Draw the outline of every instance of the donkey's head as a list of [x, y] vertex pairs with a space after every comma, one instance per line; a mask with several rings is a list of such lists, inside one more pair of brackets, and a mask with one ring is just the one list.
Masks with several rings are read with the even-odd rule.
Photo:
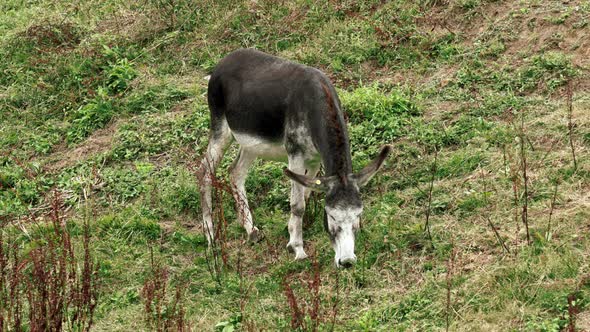
[[360, 218], [363, 208], [359, 190], [372, 178], [379, 169], [390, 152], [390, 146], [385, 146], [376, 158], [359, 172], [355, 174], [340, 175], [312, 178], [292, 172], [285, 168], [284, 173], [293, 180], [310, 189], [326, 193], [325, 203], [324, 226], [330, 237], [335, 253], [335, 263], [337, 267], [351, 267], [356, 261], [356, 256], [354, 252], [356, 231], [360, 228]]

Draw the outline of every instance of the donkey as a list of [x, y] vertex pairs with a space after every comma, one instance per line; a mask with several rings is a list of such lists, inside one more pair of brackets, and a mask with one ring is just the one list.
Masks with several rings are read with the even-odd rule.
[[[307, 198], [312, 190], [325, 193], [324, 227], [329, 234], [335, 254], [336, 267], [351, 267], [355, 262], [355, 233], [359, 228], [359, 217], [363, 209], [359, 191], [380, 168], [390, 151], [390, 146], [384, 146], [378, 156], [358, 173], [353, 174], [349, 140], [339, 98], [329, 79], [319, 70], [289, 61], [252, 49], [238, 49], [221, 60], [209, 78], [207, 95], [210, 112], [210, 125], [209, 142], [206, 153], [200, 164], [200, 187], [204, 229], [209, 245], [214, 241], [211, 192], [212, 179], [226, 148], [234, 138], [240, 146], [239, 154], [230, 171], [230, 180], [234, 197], [236, 201], [239, 221], [246, 231], [250, 241], [256, 242], [263, 238], [258, 228], [254, 226], [246, 195], [245, 184], [248, 169], [257, 157], [278, 160], [288, 159], [288, 168], [284, 168], [284, 174], [292, 180], [290, 200], [291, 212], [288, 227], [290, 238], [286, 248], [295, 254], [295, 260], [308, 258], [303, 248], [302, 223]], [[316, 177], [321, 163], [325, 169], [325, 176]]]

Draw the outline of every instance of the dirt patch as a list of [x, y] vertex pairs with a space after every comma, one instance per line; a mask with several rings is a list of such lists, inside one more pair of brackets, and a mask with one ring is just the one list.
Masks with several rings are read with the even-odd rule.
[[578, 314], [576, 318], [576, 327], [578, 331], [590, 331], [590, 311], [585, 311], [583, 312]]
[[96, 131], [87, 139], [78, 146], [69, 149], [65, 146], [48, 156], [42, 163], [45, 165], [44, 168], [48, 173], [56, 173], [65, 168], [72, 166], [78, 162], [85, 160], [93, 156], [107, 151], [111, 148], [112, 140], [118, 126], [116, 122], [107, 127]]
[[539, 53], [550, 50], [561, 51], [570, 56], [574, 65], [580, 67], [585, 67], [589, 65], [590, 53], [590, 42], [587, 37], [589, 30], [586, 28], [573, 28], [572, 25], [576, 23], [572, 17], [570, 24], [568, 20], [562, 24], [552, 23], [542, 12], [522, 20], [514, 27], [517, 34], [513, 41], [507, 43], [506, 53], [512, 55], [527, 49], [534, 53]]
[[580, 67], [587, 67], [590, 63], [590, 42], [587, 37], [590, 28], [583, 23], [585, 19], [579, 9], [578, 3], [573, 1], [565, 5], [560, 2], [558, 10], [552, 1], [538, 3], [538, 5], [520, 9], [511, 5], [495, 8], [494, 12], [498, 17], [493, 24], [504, 25], [506, 49], [505, 53], [510, 56], [517, 55], [524, 50], [534, 53], [540, 53], [551, 50], [563, 52], [570, 56], [574, 65]]
[[546, 1], [528, 5], [509, 1], [500, 1], [482, 5], [472, 10], [465, 10], [456, 6], [440, 7], [433, 7], [426, 16], [417, 20], [418, 27], [422, 30], [437, 35], [448, 33], [460, 35], [465, 45], [470, 48], [477, 42], [488, 41], [492, 38], [499, 38], [505, 45], [505, 54], [512, 58], [518, 57], [524, 51], [535, 53], [539, 53], [550, 50], [561, 51], [570, 56], [574, 65], [581, 67], [590, 66], [590, 40], [586, 37], [590, 31], [590, 26], [586, 23], [587, 13], [580, 9], [580, 1], [559, 2], [553, 1]]
[[166, 29], [167, 27], [158, 13], [147, 13], [128, 11], [118, 13], [114, 13], [111, 19], [104, 20], [97, 25], [96, 31], [100, 33], [110, 33], [124, 38], [125, 39], [136, 41], [142, 41], [152, 39], [154, 35], [156, 35]]
[[33, 42], [38, 47], [42, 49], [67, 49], [74, 48], [81, 42], [81, 32], [79, 28], [70, 23], [63, 23], [55, 24], [47, 22], [46, 23], [38, 24], [30, 26], [27, 30], [19, 34], [19, 37]]

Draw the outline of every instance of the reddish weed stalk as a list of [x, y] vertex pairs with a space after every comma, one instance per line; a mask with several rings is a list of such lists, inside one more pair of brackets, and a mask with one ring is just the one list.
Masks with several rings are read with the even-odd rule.
[[0, 232], [0, 330], [4, 331], [9, 329], [12, 325], [12, 330], [18, 330], [21, 326], [22, 308], [20, 293], [21, 289], [17, 284], [19, 279], [15, 277], [20, 275], [21, 266], [15, 243], [9, 236], [8, 243], [13, 243], [12, 247], [5, 242], [5, 232], [6, 222], [2, 222]]
[[340, 273], [339, 271], [335, 271], [335, 292], [332, 293], [335, 294], [333, 298], [332, 315], [331, 320], [330, 331], [334, 331], [335, 326], [338, 313], [338, 310], [340, 302]]
[[239, 289], [240, 299], [239, 303], [241, 318], [241, 323], [243, 328], [247, 331], [254, 331], [256, 330], [253, 323], [247, 319], [247, 316], [245, 310], [250, 297], [250, 292], [254, 283], [252, 282], [248, 283], [244, 276], [243, 266], [242, 261], [243, 254], [242, 249], [245, 243], [242, 243], [239, 247], [238, 255], [236, 263], [237, 268], [237, 272], [239, 279]]
[[523, 194], [522, 211], [521, 215], [522, 221], [525, 226], [526, 234], [527, 244], [531, 244], [530, 234], [529, 230], [528, 207], [528, 199], [529, 193], [528, 189], [527, 160], [525, 145], [526, 136], [525, 135], [524, 118], [524, 114], [521, 114], [521, 123], [519, 135], [520, 137], [520, 150], [521, 166], [523, 186]]
[[227, 229], [228, 225], [223, 208], [223, 193], [227, 191], [226, 184], [218, 180], [212, 175], [212, 185], [216, 206], [213, 210], [213, 229], [214, 238], [209, 249], [206, 253], [206, 260], [210, 274], [220, 287], [221, 285], [221, 279], [223, 271], [223, 268], [228, 266], [227, 239]]
[[454, 271], [454, 267], [456, 254], [456, 250], [453, 243], [453, 248], [450, 256], [447, 262], [446, 286], [446, 310], [445, 314], [446, 322], [446, 331], [449, 331], [450, 324], [451, 300], [452, 280]]
[[[497, 240], [501, 245], [506, 252], [506, 253], [510, 254], [510, 250], [501, 236], [497, 228], [492, 221], [489, 215], [489, 213], [485, 212], [484, 212], [486, 220], [487, 220], [488, 224], [493, 231]], [[481, 177], [483, 181], [483, 191], [485, 206], [487, 207], [489, 203], [488, 200], [487, 191], [488, 193], [487, 181], [485, 175], [482, 168], [481, 175]]]
[[438, 148], [435, 147], [434, 153], [435, 151], [434, 160], [431, 169], [431, 180], [429, 186], [428, 195], [428, 199], [426, 211], [426, 217], [424, 227], [424, 231], [426, 231], [432, 247], [434, 247], [433, 239], [431, 233], [430, 226], [429, 222], [430, 222], [431, 209], [432, 197], [433, 188], [437, 170]]
[[551, 201], [547, 227], [546, 234], [546, 241], [550, 241], [552, 237], [551, 228], [552, 217], [553, 215], [556, 202], [557, 195], [559, 182], [556, 181]]
[[566, 92], [568, 112], [568, 132], [569, 140], [572, 156], [574, 167], [574, 173], [577, 169], [577, 162], [574, 145], [573, 138], [573, 119], [572, 121], [573, 115], [573, 94], [571, 85], [571, 81], [568, 81]]
[[514, 221], [516, 228], [516, 245], [518, 248], [519, 242], [520, 226], [519, 217], [519, 213], [517, 208], [519, 205], [519, 178], [515, 170], [510, 166], [510, 179], [512, 183], [513, 201]]
[[569, 294], [567, 299], [568, 303], [568, 322], [567, 331], [570, 332], [576, 332], [576, 318], [579, 311], [580, 310], [576, 303], [576, 293], [571, 293], [573, 294]]
[[[208, 167], [203, 164], [192, 165], [193, 171], [200, 182], [201, 187], [210, 180], [212, 192], [212, 204], [216, 208], [210, 207], [213, 221], [213, 229], [209, 231], [203, 223], [203, 232], [212, 232], [213, 240], [205, 254], [205, 258], [207, 265], [208, 271], [220, 288], [221, 286], [221, 278], [223, 273], [223, 269], [229, 265], [228, 261], [227, 244], [227, 227], [228, 225], [223, 208], [223, 203], [224, 193], [234, 194], [231, 188], [227, 183], [218, 179], [213, 172], [207, 171], [212, 169], [212, 164]], [[209, 161], [203, 158], [204, 162], [209, 162]]]
[[300, 298], [298, 299], [291, 285], [295, 280], [294, 275], [285, 276], [282, 281], [283, 290], [287, 300], [291, 321], [291, 329], [299, 329], [307, 331], [317, 331], [319, 327], [319, 323], [324, 320], [320, 309], [321, 299], [319, 291], [321, 284], [320, 268], [314, 254], [314, 258], [312, 263], [313, 269], [312, 273], [303, 273], [298, 281], [300, 286], [305, 290]]
[[[524, 115], [521, 110], [520, 118], [520, 124], [518, 127], [514, 122], [512, 109], [509, 109], [511, 118], [510, 121], [517, 132], [519, 144], [518, 151], [519, 162], [514, 162], [518, 166], [510, 167], [510, 179], [512, 183], [514, 207], [514, 217], [516, 228], [516, 245], [518, 246], [519, 242], [520, 226], [521, 221], [525, 228], [527, 244], [531, 244], [529, 228], [528, 210], [529, 188], [528, 167], [526, 149], [525, 145], [528, 140], [526, 136], [524, 122]], [[508, 157], [511, 165], [513, 164], [513, 158], [509, 153]], [[519, 209], [520, 211], [520, 223], [519, 220]]]
[[183, 298], [184, 293], [181, 282], [177, 284], [175, 290], [173, 299], [169, 301], [169, 296], [167, 287], [169, 282], [169, 271], [154, 259], [153, 248], [150, 246], [150, 273], [144, 282], [141, 293], [144, 303], [144, 312], [147, 325], [154, 330], [160, 332], [176, 331], [180, 332], [191, 331], [190, 323], [186, 321]]
[[[72, 241], [63, 216], [64, 207], [59, 192], [54, 192], [50, 212], [46, 215], [50, 220], [49, 224], [42, 223], [31, 213], [30, 223], [38, 228], [32, 235], [25, 233], [29, 240], [23, 250], [15, 240], [12, 245], [6, 245], [3, 240], [4, 235], [16, 231], [15, 227], [3, 223], [0, 245], [0, 291], [2, 300], [0, 304], [0, 329], [20, 331], [26, 326], [32, 331], [59, 331], [66, 330], [89, 331], [93, 323], [93, 316], [98, 297], [98, 283], [97, 266], [92, 257], [90, 249], [90, 233], [87, 220], [84, 226], [83, 240], [84, 244], [82, 262], [83, 267], [80, 272], [78, 268], [80, 262], [74, 252]], [[28, 303], [23, 306], [23, 300]]]
[[304, 322], [304, 313], [299, 307], [299, 305], [292, 288], [289, 284], [287, 277], [284, 277], [282, 284], [285, 296], [287, 299], [288, 306], [290, 311], [291, 321], [291, 328], [294, 329], [301, 328]]

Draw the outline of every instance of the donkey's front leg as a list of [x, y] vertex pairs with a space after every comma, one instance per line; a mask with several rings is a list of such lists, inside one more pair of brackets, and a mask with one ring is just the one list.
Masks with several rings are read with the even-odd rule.
[[[287, 245], [288, 250], [295, 253], [295, 260], [301, 260], [308, 257], [303, 248], [302, 220], [305, 212], [305, 188], [295, 181], [291, 181], [292, 184], [290, 200], [291, 214], [288, 224], [288, 228], [290, 236], [290, 239]], [[289, 169], [300, 174], [304, 174], [305, 172], [304, 160], [299, 156], [293, 157], [289, 156]]]

